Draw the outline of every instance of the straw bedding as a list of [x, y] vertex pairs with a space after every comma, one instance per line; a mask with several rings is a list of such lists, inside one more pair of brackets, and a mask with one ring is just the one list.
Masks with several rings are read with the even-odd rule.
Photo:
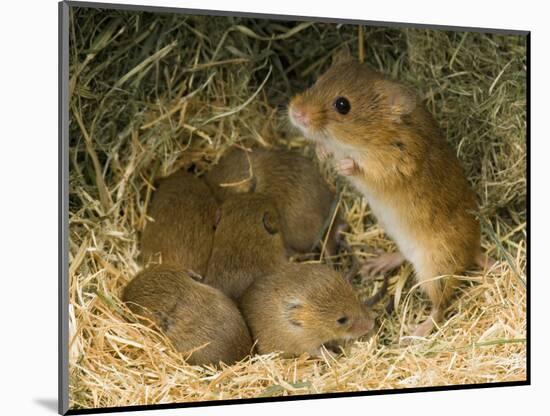
[[[515, 36], [295, 22], [107, 11], [77, 8], [70, 14], [70, 346], [70, 402], [72, 408], [81, 408], [383, 389], [524, 380], [526, 376], [526, 140], [525, 39]], [[275, 354], [255, 356], [229, 367], [191, 367], [156, 328], [139, 323], [120, 300], [121, 290], [138, 271], [139, 235], [147, 221], [147, 209], [155, 180], [193, 162], [201, 174], [232, 145], [282, 147], [313, 155], [285, 118], [285, 106], [292, 94], [305, 89], [330, 62], [330, 53], [344, 44], [375, 67], [414, 85], [445, 131], [479, 197], [484, 249], [499, 262], [493, 270], [466, 272], [446, 320], [431, 336], [406, 344], [400, 341], [410, 333], [410, 328], [427, 316], [429, 304], [415, 285], [410, 264], [393, 273], [389, 292], [396, 309], [390, 316], [380, 312], [378, 331], [371, 338], [350, 343], [338, 359], [313, 360], [302, 357], [284, 360]], [[368, 204], [343, 182], [340, 204], [351, 227], [345, 240], [359, 258], [372, 255], [375, 249], [393, 250], [393, 246], [370, 213]], [[358, 288], [367, 297], [382, 283], [378, 281]], [[334, 187], [339, 180], [326, 165], [322, 172]], [[332, 260], [346, 270], [350, 257], [342, 255]]]

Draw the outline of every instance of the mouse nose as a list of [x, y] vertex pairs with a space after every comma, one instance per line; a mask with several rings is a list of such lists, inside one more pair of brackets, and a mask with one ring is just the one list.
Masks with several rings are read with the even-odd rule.
[[374, 327], [374, 320], [370, 319], [365, 319], [357, 322], [353, 329], [355, 333], [358, 337], [361, 336], [368, 334]]
[[309, 114], [302, 108], [293, 107], [290, 111], [291, 118], [295, 123], [304, 127], [308, 127], [310, 123], [310, 121]]

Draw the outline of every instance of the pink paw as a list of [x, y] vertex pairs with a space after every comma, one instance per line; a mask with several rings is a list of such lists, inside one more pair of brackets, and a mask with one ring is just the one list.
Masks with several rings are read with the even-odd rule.
[[435, 326], [434, 320], [430, 317], [416, 327], [412, 335], [415, 337], [425, 337], [429, 335], [432, 331]]
[[356, 174], [360, 171], [359, 167], [355, 161], [351, 158], [345, 158], [338, 161], [336, 168], [337, 172], [341, 175], [346, 176], [352, 176]]
[[383, 252], [379, 252], [379, 256], [368, 258], [363, 264], [361, 270], [361, 274], [366, 277], [372, 277], [378, 274], [385, 274], [400, 266], [405, 260], [404, 256], [399, 252], [387, 253]]

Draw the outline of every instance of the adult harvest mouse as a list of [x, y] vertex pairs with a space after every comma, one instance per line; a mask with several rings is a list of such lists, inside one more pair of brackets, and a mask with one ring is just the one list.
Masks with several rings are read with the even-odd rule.
[[[269, 196], [273, 201], [280, 214], [282, 235], [289, 254], [302, 253], [310, 253], [319, 242], [324, 225], [331, 214], [331, 208], [336, 197], [320, 174], [318, 167], [313, 161], [295, 152], [283, 150], [272, 150], [255, 148], [248, 152], [238, 148], [231, 148], [205, 176], [205, 180], [210, 186], [219, 201], [223, 201], [228, 195], [241, 192], [255, 192]], [[334, 255], [337, 250], [339, 232], [345, 228], [344, 222], [338, 214], [327, 238], [327, 252]]]
[[227, 198], [221, 206], [215, 233], [212, 252], [204, 282], [221, 290], [232, 299], [238, 300], [243, 292], [257, 277], [274, 272], [287, 262], [287, 258], [281, 233], [279, 215], [270, 198], [260, 194], [236, 194]]
[[122, 299], [132, 311], [155, 322], [173, 343], [177, 350], [185, 353], [192, 352], [187, 361], [194, 365], [216, 364], [222, 362], [229, 364], [242, 359], [250, 353], [252, 346], [250, 335], [246, 324], [236, 305], [220, 291], [196, 281], [186, 272], [175, 266], [163, 264], [151, 266], [138, 274], [124, 289]]
[[181, 170], [159, 181], [158, 188], [153, 196], [148, 212], [154, 221], [147, 224], [143, 232], [141, 240], [142, 257], [145, 263], [160, 255], [163, 264], [170, 263], [176, 265], [183, 269], [188, 269], [203, 276], [206, 272], [207, 265], [212, 249], [217, 208], [217, 204], [208, 186], [200, 179], [191, 173]]
[[286, 356], [299, 355], [306, 352], [313, 356], [321, 356], [321, 347], [325, 344], [354, 339], [367, 334], [374, 327], [374, 322], [367, 308], [358, 298], [350, 283], [340, 274], [326, 265], [309, 263], [289, 263], [274, 273], [257, 279], [243, 295], [240, 306], [260, 354], [281, 350]]
[[321, 158], [332, 155], [339, 173], [347, 177], [357, 190], [363, 194], [382, 227], [395, 242], [399, 251], [391, 254], [386, 253], [375, 259], [368, 260], [363, 269], [366, 274], [387, 271], [398, 266], [405, 260], [411, 262], [423, 289], [431, 301], [433, 307], [429, 318], [417, 327], [413, 335], [424, 336], [432, 330], [434, 323], [441, 320], [455, 286], [455, 279], [449, 277], [485, 260], [480, 247], [480, 225], [474, 214], [477, 209], [476, 197], [462, 170], [456, 157], [433, 118], [413, 92], [408, 87], [373, 70], [367, 65], [348, 58], [340, 58], [316, 82], [311, 88], [293, 98], [289, 105], [290, 121], [317, 145], [317, 153]]

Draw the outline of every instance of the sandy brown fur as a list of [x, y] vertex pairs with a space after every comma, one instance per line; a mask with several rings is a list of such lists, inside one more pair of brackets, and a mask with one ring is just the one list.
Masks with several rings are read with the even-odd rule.
[[237, 194], [231, 196], [222, 204], [219, 223], [216, 228], [212, 253], [204, 282], [221, 290], [233, 299], [238, 299], [244, 291], [257, 277], [274, 272], [280, 267], [287, 262], [283, 241], [280, 230], [279, 214], [268, 197], [258, 194]]
[[195, 365], [216, 364], [221, 361], [230, 364], [243, 358], [250, 353], [252, 343], [246, 324], [235, 304], [218, 290], [195, 281], [185, 272], [174, 266], [168, 265], [153, 265], [140, 273], [125, 287], [122, 298], [133, 312], [154, 321], [173, 343], [177, 350], [186, 353], [196, 349], [188, 358], [188, 362]]
[[[353, 160], [358, 169], [348, 178], [366, 198], [381, 224], [407, 259], [413, 263], [417, 275], [434, 306], [434, 320], [440, 319], [453, 291], [454, 283], [451, 278], [439, 279], [435, 278], [461, 272], [473, 265], [480, 250], [480, 227], [473, 212], [477, 210], [476, 198], [454, 154], [434, 120], [413, 92], [402, 84], [388, 79], [363, 64], [350, 60], [333, 65], [312, 88], [297, 96], [290, 102], [290, 112], [297, 108], [307, 112], [310, 123], [304, 134], [319, 145], [327, 147], [337, 161], [348, 158]], [[334, 110], [333, 103], [337, 96], [345, 96], [351, 104], [351, 112], [343, 115]]]
[[[320, 174], [318, 168], [313, 161], [295, 152], [280, 150], [254, 149], [249, 152], [232, 147], [204, 177], [218, 199], [223, 200], [230, 194], [240, 192], [254, 192], [266, 195], [273, 200], [281, 216], [281, 224], [285, 245], [290, 253], [310, 253], [318, 241], [319, 235], [328, 216], [335, 196]], [[338, 237], [334, 232], [328, 240], [328, 253], [335, 253]], [[336, 230], [343, 221], [339, 216], [332, 230]], [[219, 184], [233, 184], [233, 186], [224, 187]]]
[[[326, 265], [301, 263], [289, 263], [287, 266], [270, 275], [257, 279], [245, 293], [240, 304], [260, 353], [266, 353], [274, 351], [282, 351], [287, 355], [297, 355], [306, 352], [312, 355], [318, 355], [322, 345], [328, 342], [356, 338], [372, 330], [373, 322], [367, 309], [362, 305], [353, 289], [343, 276]], [[349, 319], [345, 325], [338, 324], [337, 320], [344, 316]]]
[[163, 263], [170, 263], [178, 266], [183, 269], [189, 269], [201, 275], [205, 274], [212, 247], [217, 204], [207, 185], [192, 174], [181, 170], [168, 177], [161, 179], [148, 210], [148, 214], [154, 221], [147, 224], [143, 232], [141, 240], [142, 257], [145, 263], [160, 257]]

